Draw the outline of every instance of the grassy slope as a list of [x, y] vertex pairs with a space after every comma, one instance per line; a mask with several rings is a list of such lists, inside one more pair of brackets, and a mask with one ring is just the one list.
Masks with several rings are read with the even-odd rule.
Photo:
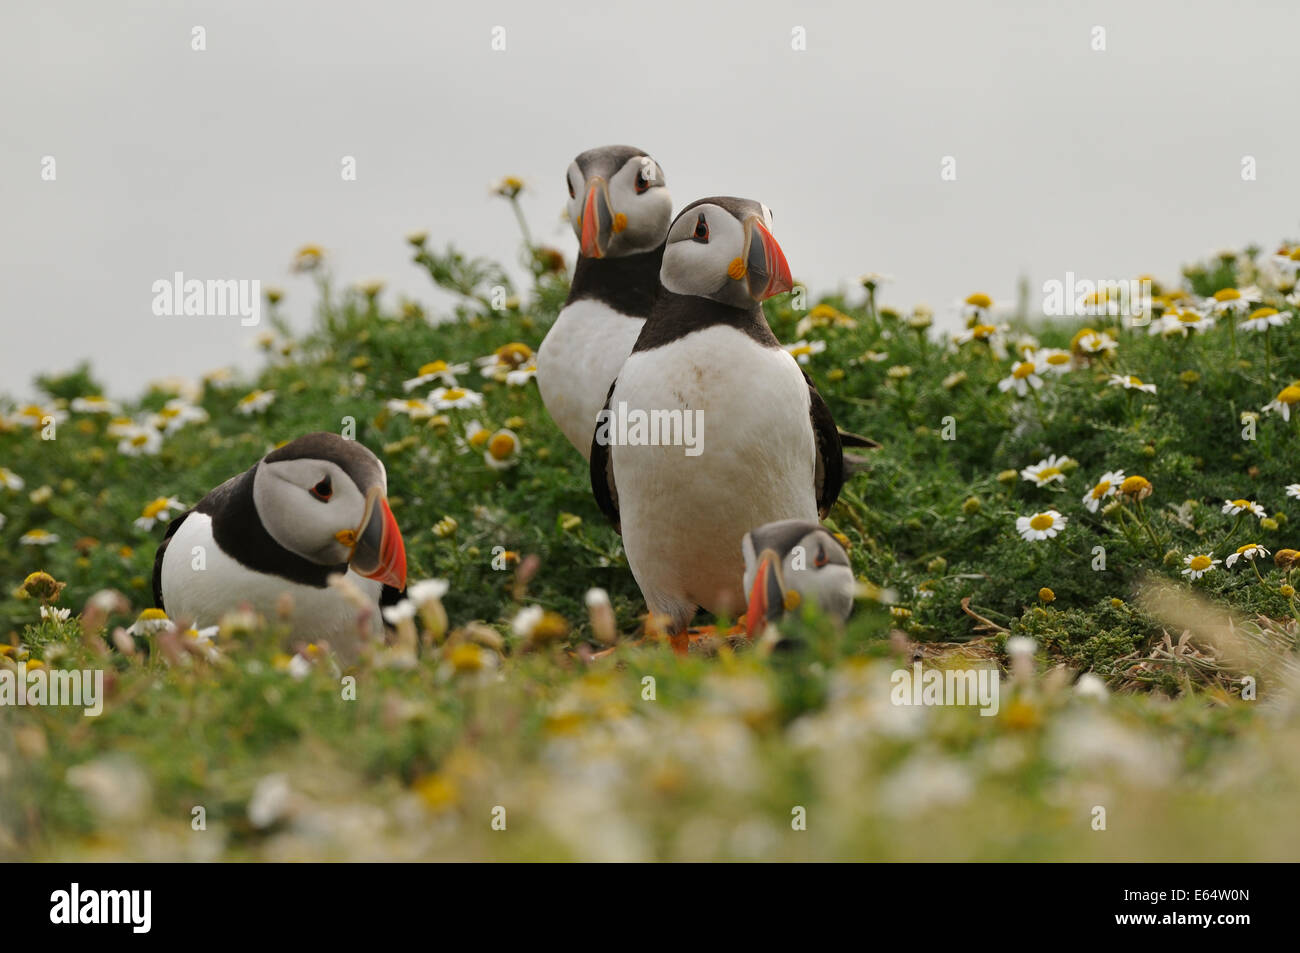
[[[1295, 424], [1265, 415], [1254, 441], [1241, 440], [1238, 412], [1259, 408], [1300, 372], [1299, 321], [1276, 331], [1268, 370], [1261, 335], [1237, 334], [1238, 359], [1223, 325], [1205, 337], [1170, 341], [1121, 331], [1118, 357], [1050, 381], [1039, 401], [1018, 400], [995, 389], [1009, 365], [978, 344], [953, 353], [887, 314], [879, 318], [829, 299], [857, 322], [854, 328], [814, 328], [828, 347], [807, 366], [842, 426], [880, 439], [870, 472], [856, 478], [832, 516], [862, 577], [893, 590], [909, 617], [864, 604], [842, 635], [817, 620], [787, 624], [804, 648], [771, 656], [723, 648], [719, 656], [678, 661], [660, 646], [634, 643], [642, 605], [615, 536], [591, 501], [584, 467], [550, 423], [532, 386], [510, 387], [467, 374], [486, 406], [418, 425], [384, 410], [425, 360], [472, 361], [510, 340], [537, 346], [563, 298], [563, 276], [543, 274], [519, 306], [495, 312], [485, 306], [494, 268], [433, 252], [416, 254], [436, 281], [460, 291], [456, 322], [431, 325], [417, 305], [382, 311], [364, 293], [334, 290], [318, 271], [322, 296], [319, 329], [295, 342], [281, 335], [257, 381], [202, 394], [210, 418], [167, 437], [160, 455], [128, 458], [105, 435], [106, 418], [75, 414], [41, 442], [29, 429], [0, 433], [0, 463], [27, 480], [22, 492], [0, 490], [0, 638], [55, 666], [106, 665], [114, 673], [105, 714], [91, 720], [69, 710], [0, 709], [0, 857], [1294, 857], [1297, 716], [1277, 674], [1284, 661], [1260, 655], [1261, 701], [1236, 700], [1239, 673], [1221, 659], [1197, 676], [1196, 658], [1134, 666], [1162, 643], [1162, 624], [1136, 605], [1135, 592], [1145, 573], [1178, 580], [1182, 554], [1217, 549], [1218, 557], [1254, 535], [1272, 549], [1296, 543], [1282, 487], [1296, 481]], [[136, 609], [112, 622], [127, 624], [150, 600], [148, 580], [160, 527], [146, 533], [131, 526], [143, 505], [158, 494], [192, 503], [276, 442], [356, 419], [356, 437], [384, 456], [413, 577], [450, 581], [445, 605], [454, 627], [481, 619], [504, 636], [502, 652], [427, 646], [413, 669], [386, 665], [383, 657], [361, 664], [356, 701], [341, 699], [338, 675], [319, 661], [300, 681], [287, 672], [275, 631], [222, 633], [219, 662], [169, 661], [156, 635], [100, 662], [74, 616], [89, 595], [107, 586], [124, 592]], [[1080, 701], [1057, 675], [1019, 681], [997, 716], [890, 706], [891, 624], [917, 641], [965, 641], [977, 634], [972, 609], [1004, 629], [982, 651], [1000, 649], [1005, 634], [1029, 634], [1040, 640], [1039, 667], [1091, 668], [1127, 692], [1103, 704]], [[1082, 508], [1080, 496], [1105, 469], [1144, 474], [1155, 485], [1145, 507], [1154, 539]], [[1248, 616], [1290, 617], [1281, 571], [1264, 562], [1265, 582], [1221, 567], [1196, 588]], [[510, 422], [523, 438], [522, 462], [503, 474], [457, 444], [471, 418], [494, 428]], [[608, 589], [625, 638], [614, 655], [590, 663], [584, 592], [593, 585]], [[573, 631], [543, 646], [525, 646], [508, 629], [521, 605], [540, 605], [568, 619]], [[248, 804], [259, 779], [283, 773], [292, 791], [286, 817], [268, 830], [248, 821]], [[68, 624], [39, 623], [36, 601], [14, 590], [38, 568], [69, 584], [57, 605], [74, 608]], [[1074, 458], [1063, 492], [996, 477], [1054, 452]], [[1060, 540], [1027, 545], [1014, 532], [1015, 517], [1053, 506], [1072, 520]], [[1219, 511], [1224, 498], [1256, 499], [1279, 528], [1244, 527], [1226, 550], [1232, 519]], [[493, 546], [542, 559], [525, 592], [492, 565]], [[52, 401], [97, 390], [87, 372], [42, 382]], [[1104, 384], [1109, 371], [1135, 373], [1159, 389], [1131, 399]], [[254, 386], [278, 392], [264, 415], [238, 416], [235, 400]], [[1239, 280], [1226, 265], [1192, 272], [1202, 294]], [[768, 311], [775, 332], [792, 341], [800, 315], [783, 302]], [[1040, 329], [1044, 345], [1067, 346], [1076, 325]], [[60, 535], [44, 549], [17, 540], [35, 526]], [[1091, 830], [1093, 806], [1106, 806], [1109, 830]], [[490, 829], [490, 809], [505, 806], [506, 833]], [[791, 831], [794, 806], [808, 809], [807, 831]], [[1293, 659], [1294, 630], [1270, 630]], [[190, 828], [194, 805], [206, 810], [207, 831]], [[170, 395], [151, 391], [140, 408], [158, 409]], [[1107, 549], [1105, 572], [1093, 571], [1094, 545]], [[434, 526], [450, 515], [459, 527], [448, 537]], [[1044, 606], [1037, 590], [1050, 586], [1057, 600]], [[956, 440], [942, 435], [946, 416], [956, 424]]]

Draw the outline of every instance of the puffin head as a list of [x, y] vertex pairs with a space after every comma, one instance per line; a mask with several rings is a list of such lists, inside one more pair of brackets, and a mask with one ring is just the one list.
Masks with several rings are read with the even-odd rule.
[[308, 433], [269, 453], [258, 463], [253, 480], [253, 500], [260, 520], [272, 538], [284, 548], [319, 565], [349, 564], [357, 573], [402, 590], [406, 583], [406, 559], [402, 537], [386, 498], [386, 471], [376, 456], [363, 445], [329, 432]]
[[726, 197], [698, 199], [680, 212], [669, 229], [660, 277], [663, 287], [676, 294], [704, 297], [731, 306], [749, 309], [768, 297], [790, 290], [793, 284], [788, 263], [771, 232], [773, 215], [765, 205], [751, 200]]
[[747, 533], [742, 540], [742, 549], [746, 567], [743, 584], [748, 595], [747, 632], [754, 638], [766, 623], [780, 619], [786, 611], [794, 611], [807, 600], [812, 600], [823, 613], [845, 621], [853, 605], [854, 579], [847, 554], [839, 542], [818, 523], [791, 519], [766, 524]]
[[653, 250], [663, 243], [671, 217], [672, 200], [665, 183], [663, 172], [655, 160], [641, 150], [627, 146], [605, 146], [583, 152], [574, 159], [567, 170], [568, 214], [580, 243], [580, 255], [589, 258], [619, 257]]

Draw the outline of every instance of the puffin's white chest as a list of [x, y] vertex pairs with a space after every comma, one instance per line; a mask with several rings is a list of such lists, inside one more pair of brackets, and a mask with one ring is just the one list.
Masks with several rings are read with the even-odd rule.
[[[355, 658], [359, 647], [358, 611], [333, 588], [320, 588], [296, 583], [282, 577], [251, 571], [223, 551], [212, 536], [212, 520], [207, 514], [190, 513], [169, 541], [162, 564], [161, 584], [165, 609], [170, 618], [192, 620], [198, 626], [216, 624], [223, 615], [246, 604], [269, 621], [275, 621], [281, 597], [287, 594], [293, 599], [292, 625], [294, 637], [309, 642], [327, 641], [346, 663]], [[349, 571], [348, 578], [373, 600], [376, 608], [368, 624], [372, 635], [382, 634], [378, 603], [383, 584]]]
[[538, 350], [536, 380], [546, 408], [570, 442], [588, 459], [597, 416], [603, 406], [610, 386], [633, 347], [644, 323], [644, 319], [626, 316], [595, 300], [580, 300], [562, 309]]
[[613, 446], [611, 450], [625, 549], [631, 567], [651, 610], [672, 615], [679, 626], [688, 622], [695, 605], [734, 616], [744, 611], [742, 538], [747, 531], [774, 520], [794, 518], [816, 521], [815, 477], [816, 451], [810, 416], [808, 387], [794, 359], [782, 349], [765, 347], [728, 326], [701, 330], [663, 347], [630, 356], [620, 373], [611, 408], [703, 411], [701, 453], [688, 457], [681, 446]]

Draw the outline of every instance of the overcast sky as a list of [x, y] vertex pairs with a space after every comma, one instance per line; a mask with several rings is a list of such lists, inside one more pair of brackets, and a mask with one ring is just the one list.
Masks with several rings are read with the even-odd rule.
[[[542, 3], [532, 0], [344, 2], [153, 2], [5, 0], [0, 6], [0, 276], [0, 393], [23, 394], [36, 370], [62, 370], [89, 356], [114, 396], [132, 396], [150, 378], [255, 363], [254, 329], [231, 318], [166, 318], [152, 314], [153, 282], [181, 270], [188, 277], [257, 279], [284, 287], [296, 323], [309, 320], [312, 286], [286, 270], [295, 248], [310, 241], [326, 247], [340, 280], [387, 279], [386, 300], [403, 293], [436, 302], [429, 279], [412, 265], [402, 236], [420, 228], [473, 254], [517, 261], [519, 234], [506, 204], [488, 193], [494, 178], [513, 173], [529, 183], [524, 203], [536, 235], [573, 256], [577, 244], [561, 219], [566, 164], [581, 149], [622, 142], [649, 150], [662, 164], [677, 207], [706, 194], [735, 194], [767, 202], [795, 277], [822, 292], [869, 270], [893, 274], [884, 302], [942, 308], [977, 289], [1010, 300], [1018, 279], [1127, 278], [1143, 271], [1174, 279], [1180, 264], [1226, 246], [1300, 236], [1300, 134], [1295, 98], [1300, 2], [873, 3], [738, 2]], [[341, 179], [342, 156], [356, 157], [357, 181]], [[42, 157], [55, 157], [57, 180], [41, 181]], [[1242, 181], [1242, 156], [1256, 158], [1257, 180]], [[940, 179], [943, 157], [956, 158], [957, 181]], [[206, 51], [191, 50], [192, 27], [206, 29]], [[506, 50], [492, 50], [492, 29], [504, 26]], [[794, 28], [805, 29], [806, 50], [791, 49]], [[1105, 51], [1094, 51], [1094, 27], [1105, 28]]]

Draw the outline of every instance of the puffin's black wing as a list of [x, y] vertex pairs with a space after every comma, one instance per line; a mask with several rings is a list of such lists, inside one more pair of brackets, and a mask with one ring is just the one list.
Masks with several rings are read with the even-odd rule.
[[[612, 466], [612, 457], [609, 451], [609, 442], [599, 440], [601, 428], [599, 422], [593, 432], [590, 460], [590, 480], [594, 496], [600, 509], [610, 520], [617, 532], [621, 535], [621, 520], [618, 505], [618, 497]], [[617, 383], [617, 379], [611, 384], [602, 412], [602, 418], [606, 420], [611, 398]]]
[[177, 516], [169, 523], [162, 541], [157, 548], [152, 578], [153, 591], [156, 608], [165, 610], [162, 591], [162, 570], [165, 553], [170, 540], [185, 519], [194, 511], [194, 507]]
[[811, 378], [803, 371], [804, 377], [808, 385], [810, 400], [810, 415], [816, 446], [816, 467], [815, 472], [817, 505], [820, 517], [825, 518], [841, 491], [845, 479], [843, 453], [841, 439], [828, 406], [818, 392]]
[[838, 431], [842, 447], [848, 449], [848, 448], [859, 449], [880, 449], [882, 445], [873, 440], [851, 432], [840, 429]]

